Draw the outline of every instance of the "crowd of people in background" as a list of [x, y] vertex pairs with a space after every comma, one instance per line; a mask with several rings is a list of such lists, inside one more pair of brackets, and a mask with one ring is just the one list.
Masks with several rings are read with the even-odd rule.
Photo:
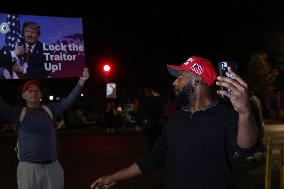
[[[152, 146], [153, 141], [151, 138], [157, 138], [164, 121], [176, 110], [176, 105], [172, 98], [163, 96], [156, 92], [150, 87], [144, 87], [144, 94], [140, 97], [128, 98], [125, 103], [121, 103], [116, 100], [112, 99], [105, 101], [105, 105], [98, 109], [85, 108], [81, 105], [70, 108], [64, 115], [59, 116], [56, 121], [57, 129], [77, 129], [75, 128], [84, 129], [82, 128], [91, 129], [104, 129], [108, 133], [115, 133], [115, 130], [122, 129], [132, 129], [136, 131], [143, 131], [148, 141], [149, 139], [149, 146]], [[259, 129], [263, 135], [264, 118], [263, 114], [262, 105], [256, 94], [252, 91], [250, 91], [250, 101]], [[0, 118], [0, 131], [12, 131], [11, 125], [6, 121]], [[157, 133], [151, 137], [150, 134]]]
[[[124, 130], [143, 131], [146, 135], [147, 131], [152, 129], [153, 125], [149, 125], [153, 122], [149, 120], [147, 124], [145, 124], [145, 119], [150, 119], [146, 116], [152, 115], [156, 115], [155, 118], [157, 123], [154, 129], [161, 126], [164, 120], [176, 109], [173, 101], [170, 97], [166, 97], [156, 92], [150, 87], [145, 87], [144, 93], [141, 94], [140, 97], [128, 97], [123, 103], [116, 99], [106, 99], [102, 106], [95, 106], [89, 107], [85, 105], [83, 101], [78, 100], [77, 103], [57, 118], [55, 122], [57, 130], [72, 129], [97, 129], [102, 130], [107, 133], [114, 133], [118, 130]], [[7, 121], [0, 119], [0, 131], [13, 131], [11, 126]]]

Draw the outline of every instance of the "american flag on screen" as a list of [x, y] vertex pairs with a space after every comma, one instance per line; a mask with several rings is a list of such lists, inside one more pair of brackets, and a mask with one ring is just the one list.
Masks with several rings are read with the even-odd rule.
[[8, 24], [9, 28], [10, 29], [8, 33], [5, 34], [5, 42], [3, 46], [4, 50], [4, 54], [6, 54], [10, 53], [10, 51], [14, 50], [15, 46], [21, 42], [21, 38], [20, 23], [19, 15], [16, 15], [8, 14], [6, 18], [6, 23]]

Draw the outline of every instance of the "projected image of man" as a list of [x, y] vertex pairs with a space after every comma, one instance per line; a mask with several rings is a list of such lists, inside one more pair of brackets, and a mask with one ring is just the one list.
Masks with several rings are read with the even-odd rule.
[[[39, 41], [40, 31], [40, 25], [34, 22], [24, 22], [22, 29], [23, 41], [23, 45], [21, 46], [16, 46], [15, 49], [14, 53], [11, 53], [12, 56], [14, 60], [16, 60], [15, 64], [13, 65], [13, 69], [16, 73], [20, 73], [20, 75], [27, 79], [36, 78], [44, 78], [48, 77], [48, 71], [45, 70], [44, 66], [45, 58], [43, 54], [44, 53], [43, 46], [42, 42]], [[22, 65], [20, 61], [20, 56], [24, 56], [24, 62]]]

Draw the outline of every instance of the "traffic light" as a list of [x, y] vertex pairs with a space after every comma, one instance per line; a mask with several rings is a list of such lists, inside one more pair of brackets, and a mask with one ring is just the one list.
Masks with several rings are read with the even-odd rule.
[[106, 63], [103, 67], [103, 69], [105, 73], [109, 73], [111, 69], [111, 67], [107, 64]]
[[102, 64], [102, 66], [103, 76], [106, 82], [108, 82], [110, 79], [110, 74], [111, 76], [110, 72], [112, 71], [112, 66], [110, 64], [104, 63], [106, 64]]

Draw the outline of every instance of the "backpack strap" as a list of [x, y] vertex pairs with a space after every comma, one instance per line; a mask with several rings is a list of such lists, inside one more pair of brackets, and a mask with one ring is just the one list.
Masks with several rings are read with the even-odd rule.
[[26, 107], [22, 107], [22, 108], [18, 121], [21, 122], [22, 122], [26, 114], [27, 108]]
[[18, 130], [19, 122], [20, 124], [23, 120], [26, 114], [27, 110], [27, 109], [26, 107], [22, 107], [20, 115], [18, 121], [16, 128], [16, 134], [17, 138], [16, 145], [14, 148], [15, 151], [18, 159], [19, 161], [19, 152], [18, 137]]
[[[26, 114], [27, 110], [27, 108], [26, 107], [22, 107], [22, 108], [18, 121], [21, 123], [23, 120]], [[40, 106], [44, 109], [51, 119], [53, 119], [53, 115], [51, 111], [48, 107], [49, 106], [43, 105], [42, 105]]]
[[53, 115], [50, 109], [50, 107], [49, 109], [47, 105], [41, 105], [41, 107], [45, 110], [52, 120], [53, 120]]
[[14, 149], [15, 150], [18, 160], [20, 160], [19, 149], [19, 143], [17, 139], [16, 143], [16, 147], [15, 145]]

